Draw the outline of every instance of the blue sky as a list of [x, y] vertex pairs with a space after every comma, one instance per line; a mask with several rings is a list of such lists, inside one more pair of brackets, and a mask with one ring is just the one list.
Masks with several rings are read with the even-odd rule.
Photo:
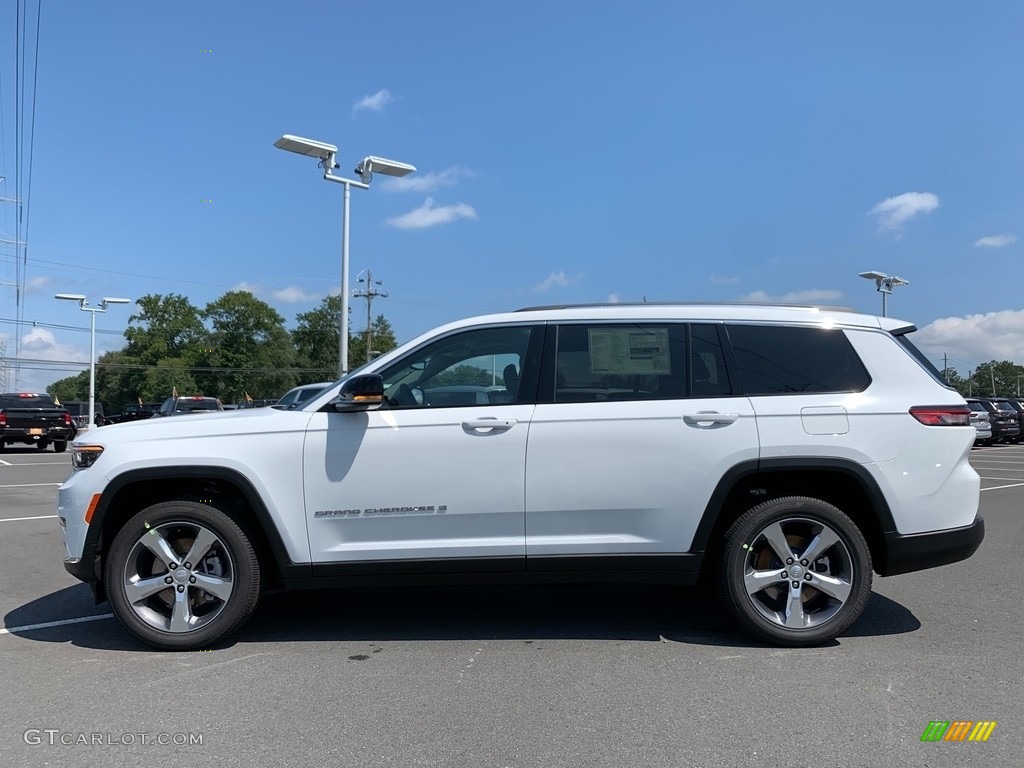
[[[456, 317], [537, 304], [619, 300], [781, 300], [842, 305], [878, 314], [881, 298], [857, 273], [875, 269], [911, 280], [890, 299], [890, 312], [923, 328], [918, 340], [932, 359], [966, 369], [991, 358], [1024, 360], [1024, 101], [1019, 97], [1024, 61], [1024, 6], [1016, 2], [744, 2], [518, 2], [142, 2], [42, 3], [22, 352], [22, 357], [87, 362], [89, 333], [47, 325], [87, 327], [88, 316], [54, 292], [135, 297], [148, 293], [181, 293], [198, 306], [242, 286], [276, 307], [290, 324], [340, 283], [341, 186], [323, 182], [314, 160], [276, 150], [272, 143], [285, 132], [338, 144], [343, 172], [370, 153], [413, 163], [419, 170], [399, 185], [381, 177], [352, 194], [351, 275], [369, 267], [390, 294], [373, 305], [391, 320], [400, 342]], [[0, 3], [1, 197], [15, 197], [15, 1]], [[99, 351], [120, 347], [130, 308], [115, 307], [97, 322]], [[0, 336], [11, 355], [16, 334], [14, 289], [0, 284]], [[17, 282], [14, 245], [0, 243], [0, 283]], [[40, 389], [63, 375], [24, 367], [18, 387]], [[15, 239], [17, 206], [0, 203], [0, 239]], [[354, 328], [362, 328], [363, 302], [353, 301]], [[37, 0], [27, 0], [32, 34]]]

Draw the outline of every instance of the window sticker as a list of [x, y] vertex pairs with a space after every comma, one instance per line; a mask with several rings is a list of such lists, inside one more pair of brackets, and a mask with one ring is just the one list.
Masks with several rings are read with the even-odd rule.
[[669, 348], [669, 332], [667, 328], [638, 329], [634, 328], [589, 328], [590, 372], [617, 375], [671, 375]]

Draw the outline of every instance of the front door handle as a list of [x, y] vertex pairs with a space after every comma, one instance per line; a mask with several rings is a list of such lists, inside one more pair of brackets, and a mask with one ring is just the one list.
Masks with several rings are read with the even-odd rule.
[[688, 424], [697, 425], [713, 423], [726, 424], [731, 424], [735, 422], [739, 419], [739, 413], [701, 412], [693, 414], [685, 414], [682, 419]]
[[464, 430], [471, 431], [485, 430], [496, 431], [502, 431], [510, 429], [517, 424], [517, 419], [501, 419], [484, 417], [484, 418], [466, 420], [462, 421], [462, 426]]

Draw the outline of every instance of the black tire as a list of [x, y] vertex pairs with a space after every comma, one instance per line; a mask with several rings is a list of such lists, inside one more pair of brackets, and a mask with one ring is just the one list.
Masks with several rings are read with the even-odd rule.
[[[213, 506], [193, 501], [180, 500], [157, 503], [132, 517], [115, 535], [105, 563], [106, 591], [114, 614], [127, 630], [147, 644], [163, 650], [195, 650], [205, 648], [235, 632], [254, 612], [260, 596], [261, 572], [256, 553], [246, 533], [226, 514]], [[202, 549], [196, 563], [185, 562], [196, 540], [214, 541]], [[220, 596], [203, 589], [204, 583], [221, 592]], [[128, 588], [135, 588], [138, 593], [129, 597]], [[165, 553], [158, 558], [155, 551]]]
[[[854, 623], [864, 610], [871, 593], [872, 559], [864, 537], [852, 520], [835, 506], [814, 498], [794, 496], [767, 501], [752, 508], [733, 523], [725, 535], [720, 564], [720, 589], [723, 598], [741, 625], [755, 635], [774, 644], [795, 647], [819, 645], [836, 637]], [[808, 554], [809, 546], [817, 540], [827, 544]], [[787, 550], [794, 558], [782, 559], [776, 547]], [[804, 563], [803, 553], [812, 557]]]
[[41, 440], [36, 443], [36, 447], [39, 451], [43, 451], [49, 446], [49, 442], [46, 440]]
[[57, 453], [62, 453], [66, 451], [67, 445], [66, 441], [57, 440], [53, 442], [54, 451]]

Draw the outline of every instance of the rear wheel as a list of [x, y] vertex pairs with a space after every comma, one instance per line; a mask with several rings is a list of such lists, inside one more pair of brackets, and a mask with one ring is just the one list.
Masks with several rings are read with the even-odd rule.
[[36, 444], [37, 449], [41, 451], [45, 450], [49, 446], [49, 442], [46, 440], [39, 440]]
[[765, 502], [753, 508], [736, 520], [726, 533], [721, 564], [720, 583], [724, 598], [741, 624], [754, 634], [773, 643], [789, 646], [812, 646], [831, 640], [844, 631], [860, 616], [870, 596], [872, 577], [872, 564], [869, 550], [860, 530], [841, 510], [823, 501], [807, 497], [786, 497]]
[[190, 501], [172, 501], [153, 505], [130, 519], [114, 538], [106, 563], [106, 588], [114, 614], [129, 631], [148, 644], [167, 650], [193, 650], [209, 646], [239, 628], [255, 610], [260, 591], [260, 567], [253, 547], [244, 531], [226, 514], [212, 506]]
[[54, 451], [57, 453], [61, 453], [66, 451], [67, 443], [66, 441], [56, 440], [58, 441], [54, 441]]

